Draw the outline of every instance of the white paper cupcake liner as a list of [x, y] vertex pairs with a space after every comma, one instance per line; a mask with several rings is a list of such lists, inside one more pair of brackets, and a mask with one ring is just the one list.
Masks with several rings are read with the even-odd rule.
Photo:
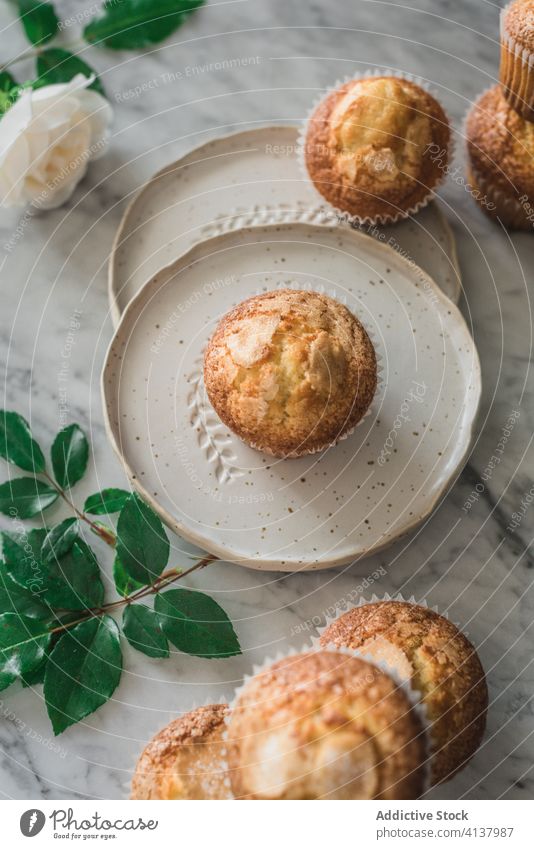
[[[402, 680], [395, 670], [389, 667], [381, 661], [377, 661], [364, 653], [349, 649], [329, 645], [325, 647], [319, 647], [315, 639], [299, 648], [292, 648], [286, 651], [280, 650], [275, 655], [269, 656], [261, 663], [253, 665], [252, 671], [244, 676], [242, 684], [235, 689], [229, 712], [225, 718], [225, 723], [228, 729], [232, 715], [243, 692], [253, 678], [262, 674], [279, 661], [304, 654], [321, 652], [326, 651], [352, 657], [358, 657], [374, 667], [379, 669], [393, 680], [395, 686], [402, 690], [407, 697], [412, 709], [419, 719], [423, 734], [426, 752], [423, 764], [423, 790], [421, 795], [426, 794], [431, 787], [431, 725], [420, 693], [413, 688], [410, 683]], [[229, 764], [225, 761], [225, 769], [229, 775], [230, 771]], [[228, 731], [224, 732], [223, 739], [228, 740]]]
[[348, 76], [339, 80], [324, 93], [316, 97], [302, 124], [298, 139], [298, 151], [297, 158], [302, 175], [309, 184], [316, 196], [318, 201], [329, 206], [335, 213], [340, 221], [344, 221], [355, 227], [360, 227], [378, 225], [390, 225], [414, 216], [434, 198], [439, 187], [444, 182], [446, 175], [445, 169], [435, 184], [427, 193], [425, 197], [405, 210], [374, 216], [361, 216], [352, 214], [339, 208], [332, 204], [320, 193], [307, 169], [306, 160], [306, 139], [308, 124], [312, 116], [319, 105], [327, 96], [349, 82], [384, 76], [391, 76], [400, 79], [405, 79], [421, 87], [439, 102], [445, 114], [450, 130], [450, 138], [448, 150], [448, 160], [449, 164], [453, 161], [455, 150], [453, 126], [449, 113], [445, 109], [434, 89], [424, 80], [420, 77], [413, 74], [382, 68], [368, 70], [362, 73]]
[[[527, 120], [534, 121], [534, 53], [516, 42], [506, 29], [505, 21], [506, 15], [512, 3], [510, 3], [500, 12], [500, 29], [501, 51], [500, 81], [505, 97], [515, 111]], [[513, 66], [508, 68], [506, 74], [503, 65], [503, 47], [513, 59]]]

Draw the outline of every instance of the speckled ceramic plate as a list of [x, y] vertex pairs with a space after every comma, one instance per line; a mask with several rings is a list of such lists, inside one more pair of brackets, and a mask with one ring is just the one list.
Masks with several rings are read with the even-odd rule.
[[[297, 160], [298, 127], [271, 126], [237, 133], [208, 142], [156, 174], [138, 194], [126, 211], [115, 239], [109, 266], [109, 294], [113, 320], [117, 323], [124, 308], [145, 282], [162, 268], [172, 262], [201, 240], [225, 230], [259, 222], [258, 216], [263, 216], [262, 224], [279, 220], [305, 220], [309, 213], [317, 223], [317, 195], [302, 177]], [[369, 234], [389, 243], [425, 270], [452, 300], [458, 302], [461, 286], [454, 237], [437, 203], [432, 203], [411, 220], [388, 227], [369, 229]]]
[[[343, 564], [384, 547], [425, 519], [454, 478], [467, 455], [480, 394], [480, 372], [477, 351], [460, 312], [427, 275], [392, 249], [354, 230], [294, 223], [245, 229], [208, 239], [153, 277], [128, 305], [109, 349], [101, 379], [108, 432], [135, 488], [154, 506], [166, 523], [183, 536], [220, 557], [257, 568], [283, 570], [314, 569]], [[320, 290], [339, 299], [358, 315], [374, 340], [380, 364], [380, 385], [369, 413], [350, 437], [323, 453], [293, 460], [276, 460], [247, 447], [221, 423], [207, 399], [202, 380], [202, 352], [220, 316], [244, 298], [269, 289], [288, 286]]]

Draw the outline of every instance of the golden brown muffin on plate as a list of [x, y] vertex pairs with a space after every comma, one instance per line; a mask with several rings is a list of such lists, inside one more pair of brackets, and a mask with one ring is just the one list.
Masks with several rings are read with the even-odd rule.
[[446, 113], [434, 97], [414, 82], [393, 76], [375, 76], [350, 81], [328, 94], [318, 105], [308, 121], [305, 138], [305, 163], [308, 174], [318, 191], [329, 203], [358, 220], [385, 223], [409, 216], [430, 200], [433, 192], [444, 176], [448, 161], [450, 129]]
[[534, 121], [534, 0], [515, 0], [501, 12], [501, 51], [500, 80], [503, 87], [504, 95], [514, 110], [527, 120]]
[[401, 601], [385, 601], [363, 605], [340, 616], [321, 635], [320, 644], [356, 649], [388, 664], [404, 680], [420, 693], [431, 725], [432, 757], [432, 783], [436, 784], [450, 778], [468, 762], [480, 744], [485, 728], [488, 697], [484, 672], [475, 649], [464, 635], [446, 618], [423, 606]]
[[360, 659], [335, 651], [321, 651], [287, 657], [251, 678], [238, 695], [228, 728], [228, 761], [232, 788], [237, 799], [415, 799], [424, 791], [427, 742], [421, 721], [406, 692], [379, 668]]
[[209, 343], [204, 358], [204, 380], [209, 399], [223, 422], [245, 442], [257, 449], [278, 457], [294, 457], [323, 450], [349, 434], [368, 410], [375, 392], [377, 381], [377, 365], [373, 344], [359, 320], [342, 304], [328, 296], [310, 291], [280, 289], [245, 300], [221, 319]]
[[232, 799], [223, 758], [225, 749], [222, 737], [225, 729], [225, 718], [228, 712], [228, 706], [224, 704], [215, 704], [198, 708], [173, 721], [159, 732], [148, 744], [139, 758], [132, 781], [131, 798], [137, 800]]
[[469, 180], [474, 191], [474, 197], [485, 212], [494, 217], [498, 216], [507, 228], [528, 230], [534, 228], [534, 125], [517, 114], [505, 98], [501, 87], [496, 85], [481, 95], [468, 114], [466, 122], [466, 131], [469, 159]]

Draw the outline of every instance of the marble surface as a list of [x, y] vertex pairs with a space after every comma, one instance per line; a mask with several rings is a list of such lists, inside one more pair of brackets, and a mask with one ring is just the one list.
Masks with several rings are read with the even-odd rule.
[[[456, 779], [430, 794], [432, 798], [532, 798], [534, 783], [533, 555], [529, 549], [534, 526], [532, 495], [534, 404], [529, 365], [532, 343], [531, 302], [534, 241], [532, 234], [510, 235], [484, 217], [457, 179], [450, 179], [441, 193], [457, 239], [465, 289], [461, 305], [481, 353], [484, 393], [476, 437], [468, 464], [431, 518], [415, 534], [379, 555], [348, 568], [314, 574], [288, 575], [255, 572], [221, 563], [191, 578], [191, 585], [213, 593], [235, 620], [245, 655], [222, 662], [204, 661], [176, 654], [168, 661], [153, 661], [125, 646], [125, 672], [111, 702], [85, 721], [53, 740], [40, 687], [24, 691], [15, 687], [0, 694], [1, 795], [6, 798], [119, 798], [125, 796], [132, 766], [145, 741], [170, 718], [202, 702], [227, 698], [253, 663], [306, 640], [333, 605], [355, 593], [369, 574], [383, 572], [370, 590], [380, 595], [399, 591], [436, 605], [464, 628], [478, 648], [488, 674], [491, 704], [486, 739], [473, 761]], [[209, 4], [161, 47], [136, 55], [91, 49], [88, 60], [98, 68], [116, 111], [110, 154], [94, 164], [66, 208], [40, 215], [2, 214], [0, 339], [4, 404], [27, 415], [38, 438], [47, 445], [64, 421], [79, 421], [92, 436], [93, 452], [89, 476], [77, 488], [80, 500], [98, 485], [124, 485], [125, 478], [105, 438], [99, 391], [100, 367], [112, 332], [106, 292], [106, 262], [124, 204], [148, 176], [187, 149], [216, 134], [262, 122], [302, 119], [315, 96], [339, 79], [371, 67], [387, 67], [421, 75], [437, 90], [455, 122], [459, 164], [463, 158], [460, 121], [475, 96], [495, 81], [498, 71], [498, 4], [481, 0], [414, 0], [408, 5], [377, 0], [346, 3], [233, 0]], [[0, 3], [0, 49], [4, 59], [25, 47], [9, 3]], [[520, 413], [510, 431], [498, 466], [487, 470], [513, 411]], [[87, 3], [57, 2], [65, 14], [83, 13]], [[188, 546], [173, 537], [173, 560], [180, 563]], [[65, 42], [76, 38], [76, 26], [64, 31]], [[521, 514], [518, 526], [511, 530], [512, 514]], [[5, 248], [19, 225], [11, 250]], [[53, 519], [67, 515], [58, 506]]]

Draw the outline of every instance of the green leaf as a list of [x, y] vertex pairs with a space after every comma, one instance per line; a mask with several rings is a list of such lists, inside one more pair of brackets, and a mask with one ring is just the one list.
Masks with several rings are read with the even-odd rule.
[[98, 607], [102, 604], [104, 596], [104, 587], [102, 582], [99, 564], [92, 550], [80, 536], [74, 541], [69, 551], [61, 557], [44, 563], [41, 558], [41, 550], [48, 532], [44, 529], [34, 529], [27, 534], [2, 533], [3, 554], [9, 576], [21, 587], [32, 592], [38, 592], [41, 601], [59, 609], [68, 610], [81, 610]]
[[132, 493], [127, 500], [119, 516], [117, 527], [117, 553], [128, 575], [145, 585], [153, 582], [162, 572], [168, 561], [170, 549], [169, 541], [160, 519], [154, 512], [136, 493]]
[[87, 467], [89, 452], [89, 446], [84, 433], [78, 425], [72, 424], [61, 430], [57, 435], [51, 449], [51, 456], [54, 475], [57, 482], [62, 488], [70, 488], [82, 478]]
[[41, 473], [45, 471], [45, 458], [39, 446], [32, 436], [28, 422], [22, 416], [15, 412], [1, 410], [0, 415], [0, 456], [9, 462], [26, 471]]
[[38, 595], [22, 589], [9, 575], [5, 564], [0, 562], [0, 613], [4, 613], [8, 612], [21, 614], [32, 618], [41, 619], [47, 619], [50, 615], [50, 611], [48, 607], [40, 601]]
[[78, 624], [62, 635], [53, 649], [46, 670], [44, 684], [44, 693], [48, 714], [56, 735], [95, 711], [111, 697], [119, 682], [122, 670], [122, 657], [118, 626], [108, 615]]
[[68, 553], [71, 549], [79, 534], [79, 523], [77, 519], [73, 518], [68, 518], [55, 526], [48, 532], [43, 542], [40, 554], [41, 560], [44, 564], [50, 563]]
[[131, 492], [118, 488], [108, 488], [89, 496], [84, 503], [84, 512], [95, 515], [100, 515], [111, 514], [121, 511], [125, 505], [127, 500], [130, 496]]
[[58, 30], [59, 21], [56, 15], [53, 5], [47, 2], [41, 2], [41, 0], [18, 0], [19, 14], [21, 18], [24, 29], [29, 40], [34, 44], [39, 45], [45, 43], [55, 36]]
[[225, 611], [208, 595], [191, 590], [173, 589], [156, 595], [155, 609], [159, 615], [164, 633], [175, 647], [188, 654], [209, 658], [218, 657], [227, 657], [241, 653], [240, 645], [232, 625]]
[[[28, 687], [43, 683], [45, 678], [46, 668], [51, 652], [62, 635], [63, 632], [51, 632], [49, 644], [45, 652], [44, 657], [39, 666], [34, 669], [31, 673], [26, 674], [22, 680], [22, 687]], [[65, 625], [80, 618], [79, 613], [68, 612], [67, 614], [53, 615], [49, 623], [51, 629], [61, 624]]]
[[131, 604], [126, 607], [123, 616], [123, 632], [128, 641], [134, 648], [150, 657], [159, 658], [167, 658], [169, 654], [168, 640], [162, 632], [159, 618], [155, 612], [145, 605], [139, 604]]
[[45, 651], [45, 656], [39, 665], [33, 670], [25, 674], [21, 680], [22, 686], [25, 688], [43, 683], [45, 675], [47, 662], [48, 662], [48, 655]]
[[26, 477], [10, 480], [0, 486], [0, 513], [23, 519], [31, 518], [39, 514], [53, 504], [58, 499], [58, 493], [52, 486], [38, 479]]
[[5, 613], [0, 616], [0, 690], [5, 689], [18, 678], [34, 670], [41, 662], [50, 639], [46, 624], [35, 619], [17, 614], [11, 613]]
[[17, 82], [7, 70], [2, 70], [4, 71], [0, 71], [0, 91], [8, 94], [11, 90], [13, 88], [17, 86]]
[[101, 16], [94, 19], [85, 27], [83, 34], [86, 41], [117, 49], [137, 49], [162, 41], [182, 25], [190, 13], [203, 4], [205, 0], [157, 0], [123, 0], [119, 3], [114, 0], [107, 0], [104, 5]]
[[128, 575], [123, 565], [118, 556], [116, 556], [113, 567], [113, 573], [116, 590], [122, 596], [126, 597], [130, 595], [135, 591], [146, 585], [135, 580]]
[[105, 96], [105, 91], [95, 71], [84, 61], [77, 56], [66, 50], [59, 48], [48, 48], [37, 56], [37, 69], [38, 79], [34, 87], [45, 85], [68, 82], [77, 74], [81, 74], [88, 78], [95, 77], [89, 88]]
[[41, 548], [47, 533], [47, 529], [37, 528], [25, 533], [2, 533], [2, 548], [5, 561], [5, 568], [11, 579], [19, 586], [34, 596], [39, 596], [42, 602], [48, 575], [48, 571], [41, 561]]
[[81, 610], [100, 607], [104, 598], [104, 587], [102, 582], [99, 564], [92, 550], [83, 539], [78, 538], [67, 553], [58, 560], [54, 560], [46, 565], [48, 573], [46, 578], [44, 598], [52, 607], [68, 610]]

